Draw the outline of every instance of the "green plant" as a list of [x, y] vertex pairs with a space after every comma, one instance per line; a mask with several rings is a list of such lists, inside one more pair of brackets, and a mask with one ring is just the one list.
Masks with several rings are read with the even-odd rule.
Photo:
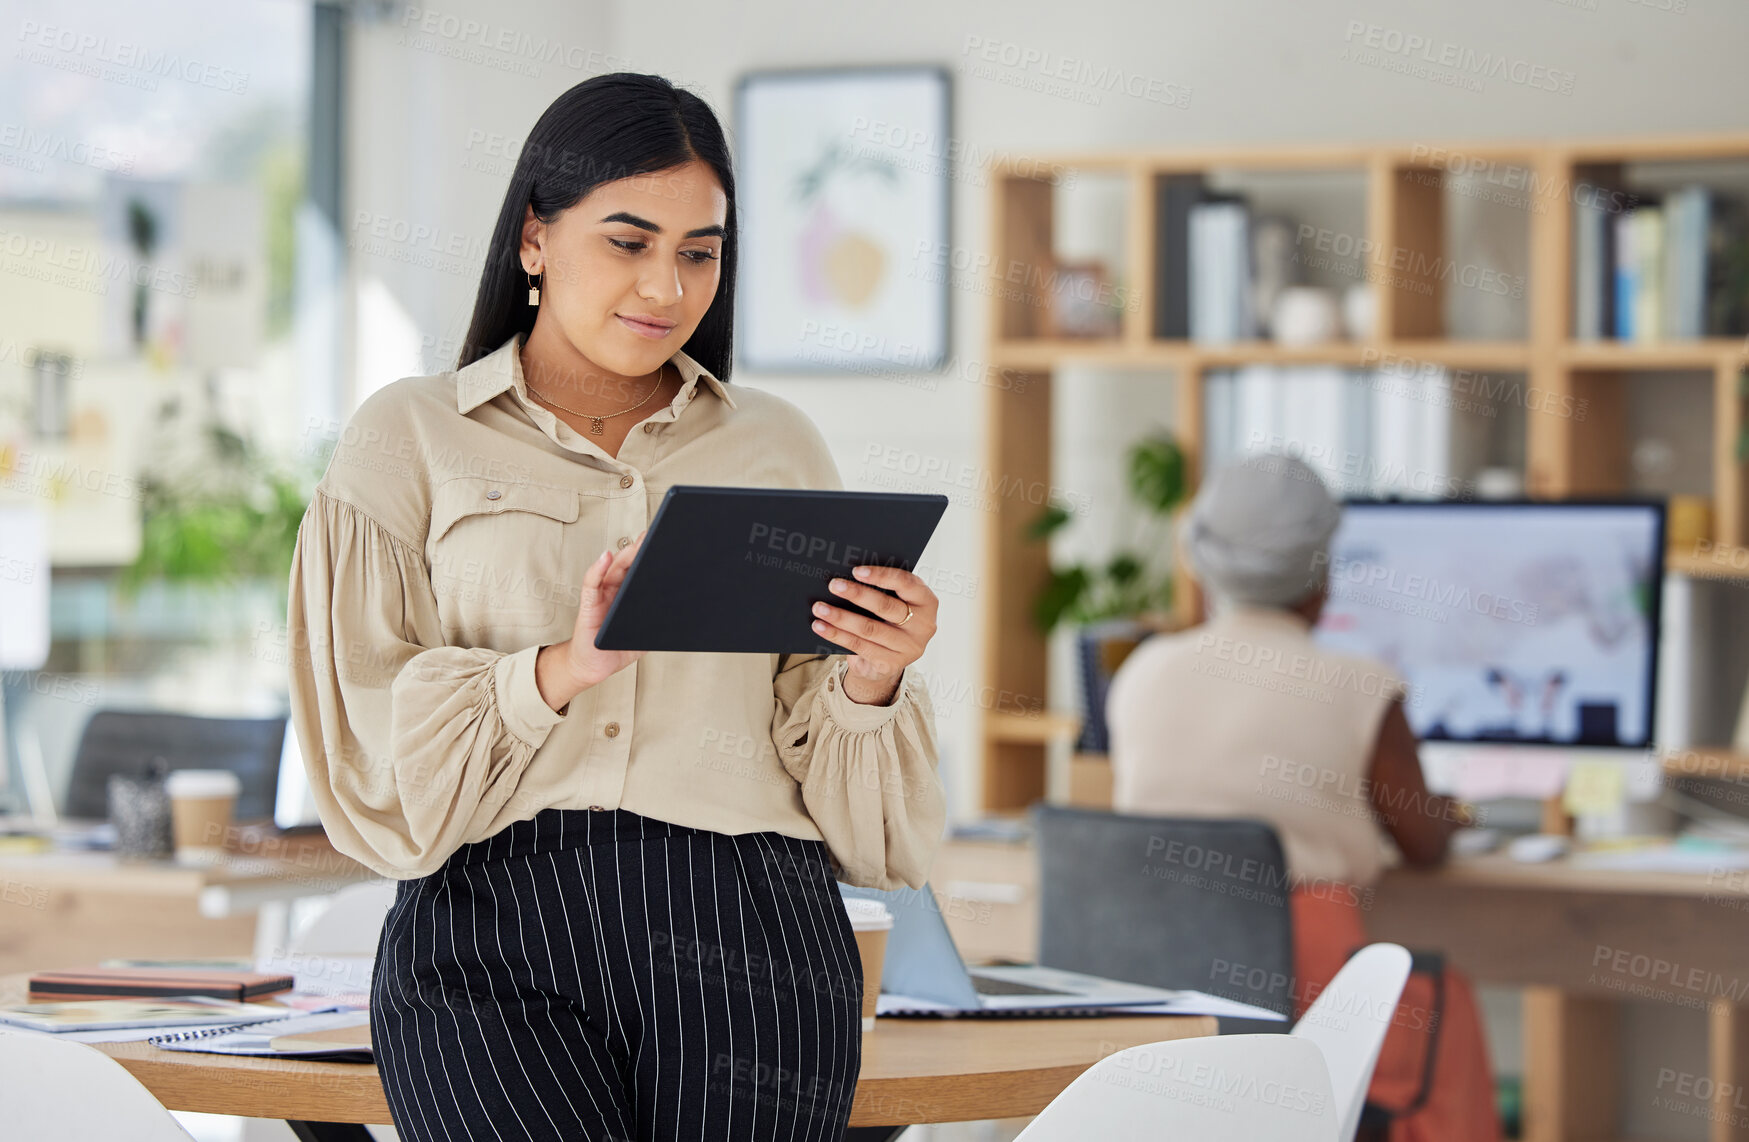
[[[1127, 548], [1112, 555], [1101, 567], [1080, 563], [1051, 568], [1048, 582], [1033, 602], [1033, 617], [1038, 629], [1047, 634], [1065, 619], [1081, 624], [1166, 610], [1173, 604], [1173, 580], [1170, 564], [1161, 572], [1151, 572], [1147, 556]], [[1187, 490], [1187, 468], [1184, 453], [1171, 433], [1162, 430], [1133, 444], [1127, 456], [1128, 491], [1151, 518], [1143, 530], [1143, 553], [1167, 552], [1171, 513], [1183, 500]], [[1045, 542], [1069, 522], [1071, 513], [1055, 503], [1047, 505], [1028, 527], [1028, 539]]]
[[300, 522], [307, 508], [314, 472], [272, 461], [247, 440], [215, 421], [202, 427], [211, 465], [223, 478], [214, 480], [210, 469], [199, 482], [152, 473], [142, 476], [142, 543], [137, 559], [118, 575], [117, 586], [130, 596], [153, 579], [190, 583], [227, 584], [249, 579], [288, 577]]

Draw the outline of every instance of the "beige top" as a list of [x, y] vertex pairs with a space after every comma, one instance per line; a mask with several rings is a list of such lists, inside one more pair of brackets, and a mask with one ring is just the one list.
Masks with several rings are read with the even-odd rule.
[[668, 486], [679, 483], [830, 489], [844, 486], [822, 435], [801, 409], [772, 393], [723, 384], [682, 351], [670, 359], [683, 374], [683, 389], [627, 436], [616, 459], [528, 397], [516, 338], [462, 370], [398, 380], [369, 396], [349, 420], [298, 530], [288, 608], [291, 714], [321, 818], [336, 848], [390, 878], [417, 878], [436, 870], [453, 851], [547, 808], [620, 808], [677, 824], [731, 834], [768, 830], [803, 839], [853, 838], [834, 870], [841, 879], [885, 888], [922, 885], [946, 824], [933, 712], [921, 672], [908, 665], [888, 706], [857, 704], [842, 691], [847, 656], [652, 652], [573, 698], [562, 713], [548, 707], [534, 682], [537, 650], [572, 635], [583, 572], [605, 548], [625, 545], [648, 525]]
[[1327, 652], [1314, 643], [1305, 620], [1283, 609], [1238, 606], [1189, 631], [1150, 637], [1130, 653], [1113, 677], [1107, 700], [1114, 807], [1119, 812], [1164, 816], [1245, 817], [1267, 820], [1278, 830], [1295, 886], [1326, 880], [1364, 886], [1374, 882], [1382, 866], [1384, 835], [1371, 810], [1369, 767], [1384, 713], [1403, 683], [1377, 662]]

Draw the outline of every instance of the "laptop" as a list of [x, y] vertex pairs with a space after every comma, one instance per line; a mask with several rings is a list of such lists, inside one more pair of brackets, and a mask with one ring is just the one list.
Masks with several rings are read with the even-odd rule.
[[1099, 1015], [1108, 1008], [1171, 1003], [1187, 993], [1032, 965], [997, 965], [968, 968], [959, 953], [928, 884], [922, 890], [907, 888], [885, 891], [839, 884], [841, 896], [880, 900], [895, 917], [885, 953], [878, 1015], [1037, 1016]]

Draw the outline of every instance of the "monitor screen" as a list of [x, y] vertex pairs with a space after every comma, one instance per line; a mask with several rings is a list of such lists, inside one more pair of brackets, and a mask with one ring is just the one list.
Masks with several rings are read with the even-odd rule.
[[1409, 722], [1420, 739], [1648, 748], [1652, 743], [1659, 607], [1663, 564], [1663, 507], [1662, 503], [1460, 502], [1421, 503], [1350, 501], [1332, 542], [1328, 572], [1330, 594], [1314, 637], [1325, 648], [1382, 661], [1407, 680]]

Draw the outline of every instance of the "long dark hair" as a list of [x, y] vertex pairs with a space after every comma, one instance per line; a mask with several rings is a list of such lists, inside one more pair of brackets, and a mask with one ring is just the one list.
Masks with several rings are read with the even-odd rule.
[[718, 293], [683, 350], [718, 379], [727, 383], [730, 377], [737, 252], [737, 221], [735, 187], [728, 144], [716, 115], [702, 99], [659, 76], [634, 73], [612, 73], [586, 79], [560, 95], [539, 118], [522, 147], [489, 245], [470, 325], [455, 368], [460, 369], [501, 347], [513, 334], [532, 332], [537, 310], [526, 304], [528, 285], [518, 251], [527, 206], [541, 222], [551, 222], [602, 183], [665, 170], [699, 159], [713, 169], [727, 197], [726, 234], [721, 253]]

